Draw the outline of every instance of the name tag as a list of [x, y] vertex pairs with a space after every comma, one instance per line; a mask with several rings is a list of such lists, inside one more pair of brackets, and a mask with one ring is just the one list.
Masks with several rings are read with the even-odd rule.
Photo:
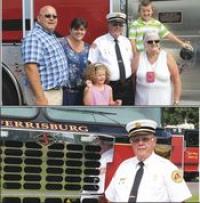
[[146, 81], [149, 83], [155, 82], [155, 72], [151, 71], [150, 71], [146, 73]]

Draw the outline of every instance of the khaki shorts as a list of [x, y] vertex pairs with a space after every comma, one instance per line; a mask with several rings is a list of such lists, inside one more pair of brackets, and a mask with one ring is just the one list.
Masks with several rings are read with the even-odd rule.
[[45, 97], [46, 97], [48, 101], [48, 105], [62, 105], [63, 103], [63, 92], [62, 88], [57, 90], [53, 89], [50, 90], [44, 91]]

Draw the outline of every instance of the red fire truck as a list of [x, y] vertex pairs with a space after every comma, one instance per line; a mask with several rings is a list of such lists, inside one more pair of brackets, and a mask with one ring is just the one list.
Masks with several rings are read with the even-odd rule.
[[[160, 124], [160, 108], [140, 108], [134, 107], [120, 108], [56, 107], [41, 108], [31, 107], [17, 107], [13, 108], [5, 107], [1, 107], [1, 125], [0, 148], [0, 189], [1, 191], [0, 202], [5, 203], [58, 203], [99, 202], [114, 173], [121, 162], [126, 159], [134, 155], [131, 146], [128, 141], [128, 137], [124, 127], [127, 122], [134, 119], [142, 119], [147, 118], [155, 120]], [[171, 135], [169, 132], [158, 128], [157, 133], [158, 143], [155, 152], [169, 159], [187, 173], [189, 172], [198, 175], [199, 159], [198, 134], [198, 130], [193, 130], [185, 131], [185, 140], [183, 135]], [[104, 154], [109, 151], [109, 156], [105, 159]]]
[[[185, 137], [184, 138], [184, 151], [183, 155], [184, 165], [184, 176], [186, 180], [191, 180], [199, 176], [199, 130], [195, 129], [184, 129], [181, 136]], [[175, 162], [177, 162], [176, 159]]]
[[[125, 25], [124, 34], [127, 35], [127, 28], [129, 23], [137, 18], [137, 12], [139, 0], [13, 0], [2, 0], [2, 39], [3, 43], [2, 50], [2, 67], [3, 71], [2, 78], [3, 91], [2, 98], [2, 103], [5, 105], [19, 105], [26, 104], [30, 97], [30, 87], [29, 87], [24, 73], [20, 50], [20, 44], [27, 31], [31, 29], [38, 13], [40, 7], [48, 4], [53, 6], [57, 9], [58, 15], [58, 26], [56, 32], [58, 36], [67, 35], [69, 23], [74, 17], [81, 16], [85, 18], [89, 23], [88, 34], [87, 32], [86, 41], [90, 43], [98, 36], [106, 32], [107, 28], [105, 16], [111, 11], [120, 11], [126, 13], [128, 17], [126, 27]], [[152, 0], [157, 10], [157, 18], [167, 26], [171, 30], [181, 38], [190, 41], [194, 49], [194, 57], [188, 61], [184, 61], [179, 57], [180, 47], [177, 47], [172, 43], [165, 40], [163, 46], [173, 51], [180, 66], [183, 84], [183, 94], [182, 98], [188, 101], [192, 100], [192, 104], [199, 104], [200, 93], [199, 80], [200, 71], [199, 67], [200, 63], [199, 24], [200, 19], [199, 6], [199, 0], [172, 0], [174, 1], [164, 0], [160, 1]]]

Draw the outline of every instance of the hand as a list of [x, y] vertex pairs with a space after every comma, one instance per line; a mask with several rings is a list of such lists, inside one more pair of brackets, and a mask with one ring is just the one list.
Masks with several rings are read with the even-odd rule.
[[193, 48], [190, 42], [191, 41], [185, 41], [183, 44], [183, 48], [184, 48], [188, 49], [193, 50]]
[[48, 101], [46, 97], [36, 97], [35, 100], [35, 105], [39, 106], [48, 105]]
[[86, 82], [85, 82], [87, 87], [90, 88], [93, 86], [92, 81], [90, 80], [86, 80]]
[[117, 99], [116, 101], [115, 99], [115, 105], [121, 106], [122, 104], [122, 100], [121, 99]]

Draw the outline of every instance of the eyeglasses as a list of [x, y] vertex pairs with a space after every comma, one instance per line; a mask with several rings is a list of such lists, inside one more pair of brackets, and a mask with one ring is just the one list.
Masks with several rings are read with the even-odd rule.
[[49, 14], [47, 14], [43, 15], [47, 18], [50, 18], [57, 19], [57, 15]]
[[130, 140], [134, 143], [139, 143], [141, 140], [143, 142], [147, 142], [153, 139], [153, 137], [149, 137], [143, 136], [145, 137], [139, 136], [141, 137], [131, 137]]
[[149, 44], [153, 44], [154, 43], [158, 44], [160, 41], [161, 40], [150, 40], [146, 42]]
[[123, 27], [123, 23], [117, 22], [112, 22], [112, 24], [111, 22], [112, 26], [118, 26]]

